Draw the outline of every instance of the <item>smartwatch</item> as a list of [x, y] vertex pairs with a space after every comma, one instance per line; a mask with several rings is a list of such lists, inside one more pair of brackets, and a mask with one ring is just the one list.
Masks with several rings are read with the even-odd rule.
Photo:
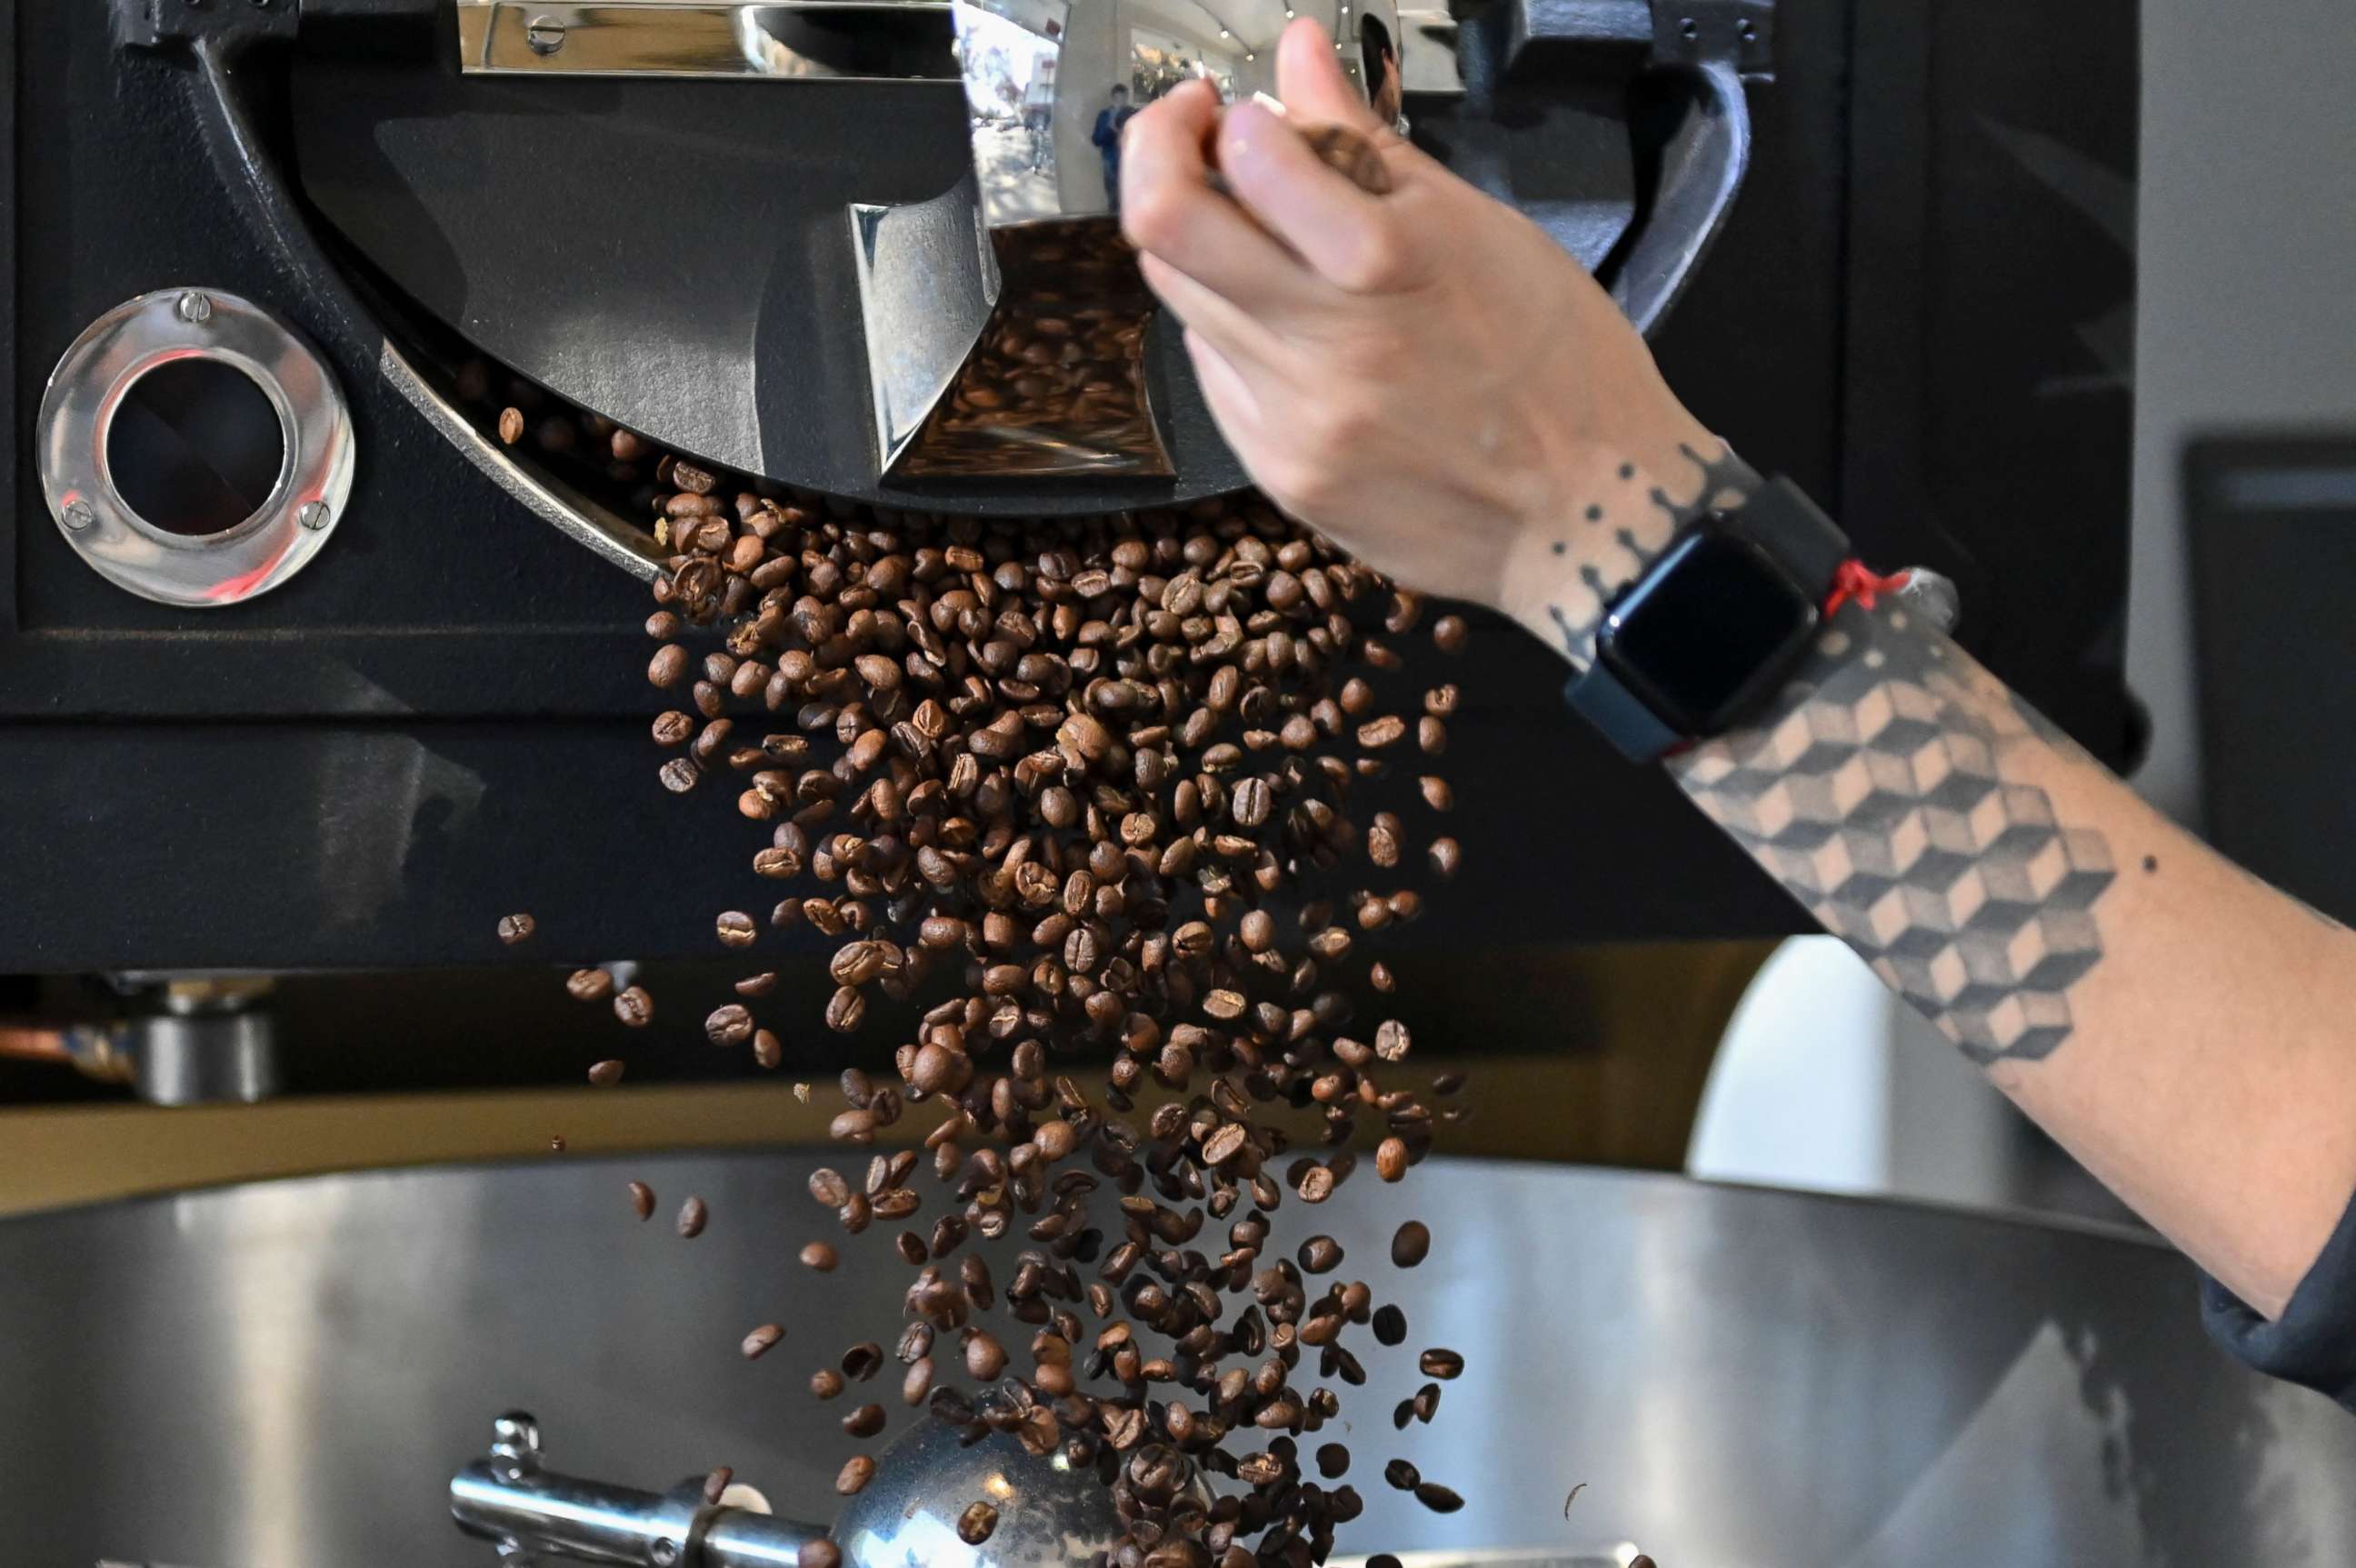
[[1737, 510], [1707, 512], [1682, 530], [1662, 556], [1612, 599], [1600, 628], [1592, 664], [1567, 686], [1566, 698], [1629, 758], [1648, 762], [1733, 728], [1767, 702], [1810, 647], [1850, 547], [1841, 530], [1786, 478], [1766, 484]]

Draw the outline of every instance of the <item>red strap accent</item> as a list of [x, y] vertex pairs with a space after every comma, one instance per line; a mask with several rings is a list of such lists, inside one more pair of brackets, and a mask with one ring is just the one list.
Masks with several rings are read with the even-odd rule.
[[1854, 557], [1841, 564], [1824, 607], [1824, 617], [1829, 622], [1847, 603], [1853, 600], [1869, 612], [1876, 607], [1879, 595], [1899, 593], [1911, 578], [1911, 572], [1904, 571], [1887, 576], [1879, 575]]

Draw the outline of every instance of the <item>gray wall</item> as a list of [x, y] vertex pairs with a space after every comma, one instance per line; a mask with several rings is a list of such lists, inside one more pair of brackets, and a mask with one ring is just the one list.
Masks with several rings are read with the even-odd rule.
[[2154, 711], [2154, 750], [2137, 785], [2162, 807], [2190, 819], [2199, 788], [2178, 471], [2186, 435], [2238, 427], [2334, 424], [2356, 429], [2356, 4], [2349, 0], [2144, 0], [2145, 116], [2142, 176], [2136, 513], [2129, 653], [2131, 681]]

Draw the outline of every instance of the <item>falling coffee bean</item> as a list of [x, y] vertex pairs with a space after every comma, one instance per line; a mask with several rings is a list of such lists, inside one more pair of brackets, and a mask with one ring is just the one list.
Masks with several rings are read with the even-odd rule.
[[587, 1073], [588, 1080], [592, 1085], [599, 1087], [609, 1087], [619, 1082], [624, 1076], [625, 1065], [620, 1059], [605, 1059], [592, 1065]]
[[530, 940], [536, 931], [536, 918], [526, 912], [503, 916], [498, 923], [497, 932], [498, 940], [504, 944], [513, 946]]
[[796, 1568], [840, 1568], [842, 1561], [841, 1552], [831, 1541], [820, 1538], [806, 1541], [797, 1550]]
[[884, 1407], [878, 1404], [870, 1403], [858, 1408], [841, 1419], [841, 1427], [845, 1434], [856, 1439], [862, 1439], [873, 1436], [883, 1430], [886, 1423], [886, 1415]]
[[841, 1395], [847, 1384], [841, 1372], [830, 1368], [823, 1368], [814, 1372], [809, 1379], [809, 1388], [812, 1394], [820, 1401], [831, 1400]]
[[756, 938], [758, 928], [751, 915], [741, 911], [728, 911], [717, 917], [715, 927], [718, 939], [723, 945], [733, 948], [743, 948], [751, 945]]
[[1409, 1220], [1400, 1224], [1391, 1241], [1390, 1256], [1395, 1267], [1412, 1268], [1419, 1265], [1429, 1254], [1431, 1239], [1430, 1229], [1422, 1221]]
[[1297, 1252], [1297, 1260], [1304, 1273], [1313, 1275], [1325, 1273], [1339, 1266], [1344, 1257], [1344, 1249], [1331, 1236], [1318, 1235], [1311, 1238], [1302, 1242]]
[[702, 1498], [707, 1506], [718, 1506], [734, 1477], [733, 1467], [721, 1466], [707, 1474], [702, 1486]]
[[1386, 1482], [1396, 1489], [1406, 1491], [1414, 1491], [1422, 1480], [1417, 1466], [1404, 1458], [1394, 1458], [1386, 1465], [1384, 1475]]
[[1445, 1348], [1431, 1348], [1424, 1351], [1419, 1359], [1419, 1368], [1426, 1376], [1444, 1380], [1451, 1380], [1461, 1375], [1465, 1363], [1461, 1354]]
[[708, 1209], [705, 1201], [699, 1197], [691, 1196], [684, 1203], [679, 1213], [676, 1223], [679, 1235], [685, 1239], [694, 1239], [702, 1233], [708, 1222]]
[[1396, 1347], [1405, 1342], [1408, 1326], [1404, 1312], [1395, 1305], [1387, 1305], [1375, 1310], [1371, 1319], [1371, 1328], [1377, 1341], [1385, 1347]]
[[838, 1265], [838, 1255], [835, 1248], [824, 1241], [812, 1241], [800, 1248], [799, 1260], [804, 1266], [819, 1273], [831, 1273]]
[[651, 997], [643, 988], [633, 985], [615, 994], [612, 1004], [616, 1015], [623, 1025], [633, 1027], [644, 1027], [653, 1020], [653, 1004]]
[[526, 420], [521, 409], [511, 406], [503, 409], [498, 417], [497, 431], [499, 440], [506, 446], [515, 446], [522, 437], [525, 431]]
[[780, 1325], [767, 1324], [756, 1327], [744, 1336], [740, 1347], [741, 1353], [745, 1360], [757, 1360], [783, 1338], [784, 1331]]
[[846, 1461], [839, 1472], [835, 1485], [838, 1494], [845, 1497], [855, 1496], [862, 1490], [873, 1477], [876, 1466], [875, 1459], [864, 1455], [858, 1455]]
[[1451, 1488], [1431, 1482], [1425, 1482], [1413, 1488], [1417, 1500], [1433, 1512], [1446, 1514], [1456, 1512], [1464, 1506], [1464, 1499]]
[[968, 1507], [959, 1517], [957, 1528], [959, 1539], [969, 1545], [979, 1546], [987, 1541], [995, 1530], [999, 1520], [999, 1510], [988, 1502], [976, 1501]]
[[585, 1002], [601, 1001], [611, 995], [614, 990], [613, 976], [603, 968], [576, 970], [567, 980], [566, 986], [569, 994], [576, 1000]]
[[657, 1206], [657, 1197], [652, 1188], [643, 1182], [632, 1181], [627, 1187], [633, 1208], [640, 1221], [650, 1220]]

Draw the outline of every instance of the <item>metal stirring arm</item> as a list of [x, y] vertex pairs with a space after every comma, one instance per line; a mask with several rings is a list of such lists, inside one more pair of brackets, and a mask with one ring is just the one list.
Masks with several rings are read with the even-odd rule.
[[706, 1503], [701, 1478], [691, 1479], [660, 1494], [562, 1476], [542, 1468], [539, 1427], [529, 1413], [511, 1412], [497, 1419], [490, 1455], [462, 1468], [449, 1484], [452, 1517], [465, 1532], [497, 1543], [502, 1562], [521, 1568], [539, 1563], [569, 1562], [630, 1565], [634, 1568], [795, 1568], [802, 1544], [824, 1536], [822, 1529], [771, 1517], [761, 1508], [733, 1505], [730, 1498], [758, 1501], [749, 1488], [731, 1487], [718, 1504]]

